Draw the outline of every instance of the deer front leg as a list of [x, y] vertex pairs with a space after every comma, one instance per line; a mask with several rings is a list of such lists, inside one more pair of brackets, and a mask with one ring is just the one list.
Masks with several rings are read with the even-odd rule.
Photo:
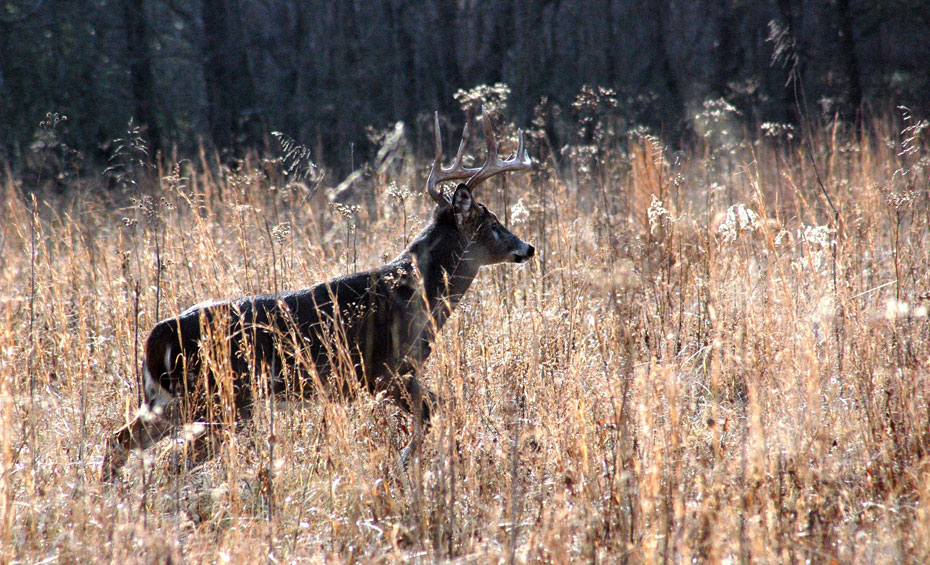
[[392, 379], [386, 391], [396, 404], [413, 416], [414, 424], [414, 430], [410, 442], [402, 451], [397, 467], [402, 471], [406, 470], [410, 457], [419, 451], [424, 435], [428, 432], [432, 410], [438, 403], [439, 399], [433, 392], [423, 387], [416, 377], [411, 375], [405, 379]]
[[174, 424], [171, 420], [159, 411], [153, 411], [144, 406], [132, 422], [115, 432], [107, 441], [101, 472], [102, 481], [111, 482], [127, 460], [131, 449], [143, 450], [167, 436], [173, 428]]

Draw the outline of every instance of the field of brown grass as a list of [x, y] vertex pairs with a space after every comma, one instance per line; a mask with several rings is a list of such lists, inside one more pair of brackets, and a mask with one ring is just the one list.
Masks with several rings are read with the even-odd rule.
[[[399, 252], [429, 214], [422, 192], [425, 162], [407, 163], [391, 178], [375, 178], [373, 197], [342, 214], [325, 199], [251, 161], [235, 172], [215, 166], [209, 154], [156, 175], [156, 181], [105, 191], [85, 177], [64, 193], [31, 190], [7, 173], [3, 182], [0, 233], [0, 541], [3, 562], [570, 562], [929, 562], [930, 529], [930, 139], [922, 126], [888, 119], [866, 123], [858, 136], [838, 124], [824, 124], [805, 137], [774, 126], [750, 133], [714, 121], [693, 147], [677, 152], [635, 132], [613, 143], [559, 153], [559, 165], [537, 145], [538, 171], [488, 183], [478, 198], [539, 252], [533, 263], [485, 268], [440, 337], [423, 379], [445, 399], [418, 462], [403, 476], [394, 465], [411, 432], [410, 420], [390, 402], [364, 394], [349, 404], [322, 399], [261, 408], [245, 430], [229, 430], [219, 457], [199, 467], [171, 473], [177, 438], [131, 457], [120, 480], [108, 486], [97, 479], [106, 436], [133, 415], [138, 405], [141, 344], [154, 323], [205, 299], [296, 288], [380, 263]], [[274, 409], [274, 460], [268, 458]]]

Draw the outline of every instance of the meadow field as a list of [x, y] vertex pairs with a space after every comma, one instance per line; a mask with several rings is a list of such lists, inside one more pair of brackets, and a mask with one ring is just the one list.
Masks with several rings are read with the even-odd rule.
[[[798, 562], [889, 563], [930, 562], [930, 126], [907, 113], [867, 120], [858, 129], [826, 119], [813, 120], [809, 130], [770, 123], [752, 131], [728, 121], [726, 105], [707, 105], [695, 141], [677, 149], [642, 131], [595, 130], [589, 143], [553, 150], [542, 129], [532, 131], [535, 170], [485, 184], [477, 197], [538, 251], [533, 262], [484, 269], [438, 340], [422, 379], [444, 399], [419, 458], [402, 474], [395, 464], [413, 429], [409, 417], [384, 398], [362, 394], [352, 403], [320, 398], [285, 404], [262, 401], [244, 430], [228, 426], [218, 457], [196, 468], [183, 464], [183, 433], [129, 459], [121, 478], [107, 485], [98, 476], [107, 437], [138, 409], [141, 345], [154, 323], [203, 300], [302, 287], [394, 258], [427, 220], [432, 203], [422, 194], [428, 161], [409, 151], [387, 171], [375, 172], [359, 199], [334, 207], [326, 197], [334, 179], [291, 181], [275, 156], [251, 157], [229, 168], [208, 151], [143, 172], [125, 152], [117, 173], [69, 175], [59, 190], [5, 171], [0, 179], [0, 561], [28, 563], [463, 562]], [[513, 148], [514, 129], [503, 125], [504, 151]], [[480, 137], [470, 154], [483, 159]]]

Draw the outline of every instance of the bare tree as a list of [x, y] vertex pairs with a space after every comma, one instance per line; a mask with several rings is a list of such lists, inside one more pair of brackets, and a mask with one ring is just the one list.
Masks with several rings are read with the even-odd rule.
[[208, 120], [211, 138], [218, 147], [230, 147], [255, 142], [256, 133], [254, 115], [257, 110], [257, 97], [246, 48], [241, 18], [240, 0], [203, 0], [201, 13], [203, 25], [203, 71], [206, 90]]
[[841, 51], [847, 82], [847, 100], [851, 111], [858, 121], [860, 116], [862, 101], [862, 91], [858, 58], [856, 52], [856, 41], [853, 26], [853, 18], [849, 0], [838, 0], [837, 7], [839, 14], [840, 39]]
[[144, 129], [144, 136], [148, 144], [151, 156], [155, 157], [161, 149], [161, 136], [155, 110], [156, 102], [155, 98], [154, 75], [152, 68], [152, 57], [149, 36], [149, 29], [145, 12], [145, 0], [121, 0], [126, 37], [131, 88], [135, 103], [135, 117]]

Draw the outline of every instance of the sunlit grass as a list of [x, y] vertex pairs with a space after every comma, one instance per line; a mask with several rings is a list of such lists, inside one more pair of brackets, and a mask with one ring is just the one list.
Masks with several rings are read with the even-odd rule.
[[423, 379], [445, 399], [418, 462], [402, 477], [394, 464], [411, 431], [410, 420], [388, 401], [363, 394], [351, 404], [321, 399], [274, 407], [274, 462], [269, 462], [270, 404], [241, 432], [228, 430], [218, 458], [198, 468], [172, 473], [173, 442], [133, 455], [115, 486], [97, 480], [105, 439], [137, 409], [140, 346], [153, 323], [205, 299], [301, 287], [394, 257], [428, 214], [428, 198], [391, 196], [391, 180], [417, 194], [423, 178], [379, 179], [374, 208], [363, 203], [356, 216], [345, 219], [318, 194], [270, 180], [257, 164], [218, 173], [207, 156], [137, 190], [105, 194], [90, 184], [59, 195], [24, 196], [16, 179], [5, 179], [0, 240], [0, 533], [4, 561], [232, 562], [321, 560], [614, 561], [702, 560], [923, 562], [930, 533], [930, 342], [930, 207], [927, 136], [907, 139], [891, 121], [874, 121], [858, 137], [830, 124], [812, 133], [813, 155], [776, 126], [751, 134], [727, 128], [719, 113], [707, 112], [708, 134], [696, 147], [677, 153], [641, 133], [601, 145], [556, 168], [544, 153], [539, 171], [485, 187], [479, 198], [540, 252], [533, 264], [485, 269], [440, 337]]

